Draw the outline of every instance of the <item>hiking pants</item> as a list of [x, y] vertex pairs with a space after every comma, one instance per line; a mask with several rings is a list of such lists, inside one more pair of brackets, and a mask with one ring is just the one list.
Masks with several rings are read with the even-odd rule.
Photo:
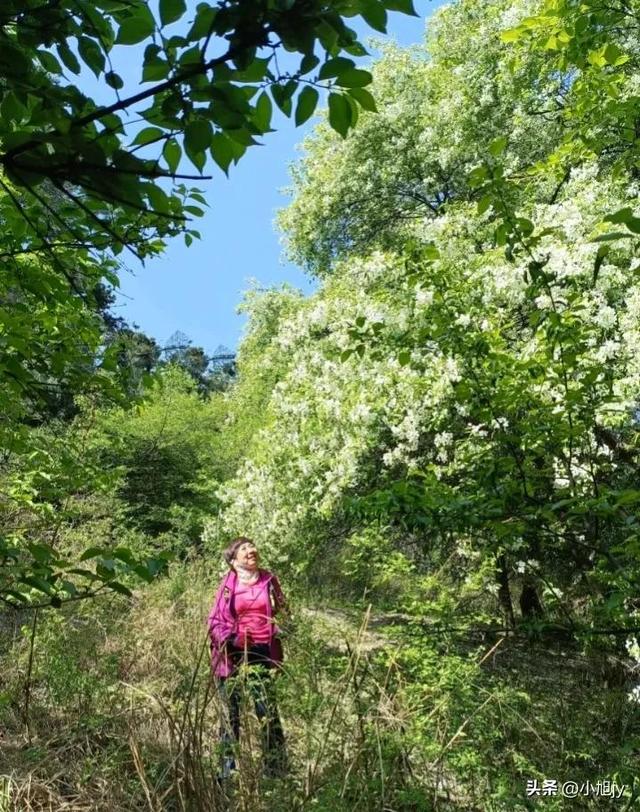
[[218, 679], [218, 690], [222, 706], [220, 736], [223, 761], [222, 776], [226, 778], [235, 767], [234, 748], [240, 738], [240, 715], [241, 697], [245, 691], [251, 696], [261, 728], [262, 746], [267, 774], [281, 774], [286, 768], [286, 752], [284, 735], [278, 711], [273, 682], [274, 670], [272, 661], [268, 658], [269, 648], [267, 644], [254, 644], [245, 652], [237, 652], [239, 663], [246, 662], [248, 668], [230, 677]]

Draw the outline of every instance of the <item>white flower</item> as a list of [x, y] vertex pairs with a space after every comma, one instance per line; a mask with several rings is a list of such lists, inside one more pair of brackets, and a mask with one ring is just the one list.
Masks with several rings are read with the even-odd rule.
[[598, 308], [597, 312], [594, 315], [595, 322], [601, 327], [605, 329], [613, 327], [616, 323], [616, 311], [610, 306], [605, 304]]
[[626, 648], [630, 657], [631, 657], [640, 663], [640, 645], [637, 638], [628, 638], [625, 643]]
[[612, 340], [606, 340], [599, 348], [596, 353], [597, 360], [601, 362], [605, 362], [614, 357], [620, 352], [620, 342]]
[[434, 444], [439, 448], [443, 447], [447, 447], [451, 445], [453, 438], [452, 432], [445, 432], [440, 433], [436, 434], [434, 438]]
[[636, 703], [640, 703], [640, 684], [637, 684], [628, 694], [628, 701]]
[[434, 295], [433, 291], [429, 289], [417, 288], [415, 296], [416, 304], [420, 306], [428, 307], [433, 303]]
[[350, 420], [357, 422], [367, 422], [372, 416], [372, 412], [370, 407], [365, 404], [359, 403], [352, 409], [349, 415]]
[[457, 361], [453, 358], [450, 357], [446, 359], [445, 364], [444, 372], [449, 381], [453, 383], [459, 381], [461, 377], [461, 375]]

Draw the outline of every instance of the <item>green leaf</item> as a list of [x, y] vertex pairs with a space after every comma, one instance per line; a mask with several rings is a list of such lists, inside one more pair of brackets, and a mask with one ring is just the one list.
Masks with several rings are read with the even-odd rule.
[[113, 590], [113, 591], [128, 597], [132, 597], [133, 592], [121, 583], [117, 581], [111, 580], [108, 584], [109, 589]]
[[369, 53], [366, 49], [361, 43], [357, 41], [353, 41], [348, 45], [343, 46], [343, 50], [353, 56], [360, 57], [369, 55]]
[[142, 79], [143, 82], [150, 81], [156, 81], [161, 80], [167, 77], [170, 71], [170, 67], [169, 62], [160, 58], [161, 48], [155, 44], [149, 44], [145, 49], [143, 66]]
[[31, 543], [29, 545], [29, 549], [34, 559], [40, 563], [45, 564], [50, 561], [53, 555], [53, 552], [51, 548], [45, 545]]
[[186, 205], [183, 210], [197, 217], [202, 217], [204, 214], [204, 210], [199, 207], [191, 205]]
[[207, 36], [210, 30], [212, 30], [213, 23], [218, 13], [217, 9], [205, 3], [199, 3], [197, 7], [197, 11], [194, 23], [187, 36], [188, 41], [195, 41]]
[[116, 73], [112, 71], [108, 71], [104, 76], [105, 82], [111, 87], [118, 90], [124, 87], [124, 82], [120, 76]]
[[21, 603], [27, 603], [28, 599], [26, 595], [15, 590], [11, 589], [5, 589], [4, 594], [9, 596]]
[[70, 71], [76, 75], [80, 73], [81, 69], [80, 63], [69, 47], [65, 42], [59, 42], [56, 46], [59, 56], [63, 63]]
[[407, 15], [416, 17], [419, 16], [415, 10], [413, 3], [413, 0], [383, 0], [387, 10], [392, 11], [397, 11]]
[[27, 111], [23, 104], [18, 99], [14, 92], [9, 91], [4, 96], [0, 105], [0, 116], [4, 122], [10, 121], [18, 123], [26, 117]]
[[99, 44], [94, 40], [88, 37], [82, 36], [78, 42], [78, 50], [81, 57], [85, 63], [97, 77], [104, 71], [105, 65], [105, 57]]
[[155, 61], [144, 65], [142, 75], [142, 82], [151, 82], [163, 80], [168, 77], [170, 70], [170, 66], [168, 62], [161, 60], [157, 60]]
[[623, 232], [610, 232], [598, 236], [594, 238], [593, 242], [601, 242], [612, 241], [625, 238], [626, 239], [632, 239], [631, 235], [627, 233]]
[[626, 490], [622, 491], [616, 500], [615, 506], [618, 507], [622, 505], [630, 504], [635, 503], [640, 501], [640, 491], [636, 490]]
[[368, 90], [358, 87], [353, 87], [348, 90], [349, 95], [358, 102], [363, 109], [372, 112], [377, 112], [377, 108], [374, 97], [372, 95]]
[[[233, 161], [236, 165], [240, 159], [246, 151], [247, 147], [244, 145], [228, 137], [229, 144], [233, 154]], [[226, 133], [227, 137], [230, 134]]]
[[260, 82], [265, 76], [269, 70], [270, 58], [254, 58], [246, 68], [240, 71], [235, 71], [233, 77], [235, 81], [244, 82]]
[[262, 92], [257, 100], [253, 117], [253, 122], [262, 134], [270, 131], [271, 124], [271, 120], [273, 109], [270, 97], [266, 92]]
[[497, 246], [502, 246], [506, 245], [509, 236], [506, 225], [502, 223], [495, 229], [495, 241]]
[[500, 39], [505, 43], [510, 43], [515, 42], [521, 39], [524, 33], [523, 29], [519, 28], [514, 28], [503, 31], [500, 35]]
[[507, 146], [508, 141], [507, 137], [503, 135], [496, 138], [492, 140], [489, 146], [489, 151], [494, 158], [498, 158], [499, 156], [503, 154]]
[[135, 13], [123, 21], [119, 29], [116, 41], [117, 44], [129, 45], [139, 43], [151, 36], [155, 30], [155, 21], [148, 7], [142, 5], [137, 7]]
[[168, 196], [160, 187], [152, 183], [149, 183], [146, 189], [148, 198], [154, 211], [163, 214], [170, 214], [170, 205]]
[[361, 16], [374, 29], [382, 33], [386, 33], [387, 15], [384, 5], [380, 0], [361, 0], [358, 4]]
[[484, 214], [491, 206], [493, 202], [493, 198], [492, 195], [484, 195], [478, 202], [477, 207], [477, 211], [479, 215]]
[[206, 164], [206, 153], [203, 151], [197, 151], [190, 149], [185, 143], [185, 152], [187, 156], [191, 162], [201, 174]]
[[304, 75], [308, 73], [312, 70], [319, 64], [320, 60], [316, 55], [312, 54], [307, 54], [302, 58], [299, 71], [300, 75]]
[[314, 88], [309, 86], [305, 86], [300, 93], [298, 97], [295, 115], [295, 120], [296, 126], [300, 126], [309, 119], [314, 112], [316, 108], [319, 96], [318, 91]]
[[353, 129], [356, 125], [359, 117], [359, 113], [360, 109], [358, 105], [355, 101], [350, 95], [346, 94], [344, 97], [348, 103], [351, 109], [351, 120], [350, 125]]
[[179, 165], [182, 154], [181, 148], [175, 139], [171, 138], [166, 141], [163, 148], [163, 156], [171, 173], [174, 175]]
[[329, 108], [329, 122], [332, 128], [339, 133], [342, 137], [346, 137], [351, 123], [351, 108], [347, 100], [342, 94], [330, 93], [328, 102]]
[[73, 568], [66, 571], [69, 572], [67, 573], [78, 575], [92, 581], [96, 580], [95, 573], [89, 570], [80, 568]]
[[342, 72], [336, 77], [336, 83], [341, 86], [351, 88], [361, 88], [372, 83], [372, 75], [367, 71], [353, 68]]
[[601, 49], [594, 50], [589, 53], [587, 57], [588, 62], [596, 67], [602, 67], [606, 64], [606, 60], [604, 56], [604, 48], [599, 48]]
[[104, 548], [95, 546], [89, 548], [83, 552], [79, 559], [81, 561], [87, 560], [93, 558], [103, 555], [105, 551]]
[[135, 564], [135, 558], [132, 551], [128, 548], [123, 546], [119, 546], [112, 551], [112, 556], [116, 559], [128, 564]]
[[159, 557], [160, 558], [152, 558], [148, 560], [146, 565], [148, 570], [152, 576], [156, 576], [166, 570], [168, 563], [167, 559]]
[[36, 54], [38, 59], [45, 70], [51, 73], [58, 74], [58, 75], [62, 73], [62, 69], [58, 61], [54, 55], [47, 51], [37, 51]]
[[398, 361], [401, 366], [405, 366], [409, 364], [411, 360], [411, 354], [409, 350], [402, 350], [398, 356]]
[[101, 559], [96, 564], [96, 574], [99, 579], [105, 582], [112, 580], [115, 576], [115, 570], [116, 562], [112, 559]]
[[2, 66], [2, 73], [9, 75], [11, 78], [26, 74], [31, 70], [31, 52], [28, 57], [24, 49], [9, 37], [4, 34], [0, 51], [0, 63]]
[[159, 5], [159, 9], [160, 19], [163, 26], [167, 25], [176, 21], [186, 12], [186, 5], [185, 0], [160, 0]]
[[322, 46], [328, 54], [337, 55], [340, 49], [338, 42], [339, 35], [334, 26], [330, 25], [326, 19], [320, 22], [316, 30], [316, 34]]
[[590, 20], [588, 14], [584, 14], [578, 17], [575, 23], [575, 31], [577, 35], [584, 34], [588, 29], [590, 25]]
[[19, 579], [21, 583], [24, 583], [48, 595], [54, 594], [54, 590], [52, 584], [44, 579], [34, 575], [26, 575]]
[[624, 224], [631, 231], [636, 234], [640, 234], [640, 219], [635, 215], [630, 207], [625, 207], [612, 214], [605, 217], [603, 222], [610, 222], [616, 224]]
[[161, 139], [164, 135], [164, 131], [156, 127], [145, 127], [138, 133], [132, 142], [132, 145], [144, 145]]
[[257, 143], [251, 132], [246, 128], [230, 128], [225, 131], [225, 134], [231, 139], [246, 147]]
[[187, 152], [203, 152], [210, 147], [213, 132], [211, 122], [204, 119], [194, 119], [188, 123], [185, 129], [185, 148]]
[[326, 79], [335, 77], [344, 71], [355, 68], [355, 64], [353, 60], [343, 57], [337, 57], [327, 60], [322, 66], [318, 75], [320, 79]]
[[470, 171], [468, 177], [469, 183], [472, 188], [478, 188], [487, 180], [488, 174], [487, 168], [484, 166], [478, 166]]
[[532, 221], [526, 218], [518, 217], [516, 221], [519, 230], [522, 235], [526, 237], [530, 236], [531, 233], [533, 233], [535, 227]]
[[633, 218], [633, 210], [629, 207], [625, 207], [618, 210], [614, 213], [604, 217], [604, 222], [609, 222], [613, 223], [618, 224], [626, 223], [628, 219]]
[[611, 43], [606, 45], [603, 52], [603, 57], [609, 65], [615, 66], [619, 66], [626, 63], [630, 57], [626, 54], [615, 44]]
[[199, 47], [194, 45], [193, 47], [183, 52], [180, 56], [178, 63], [182, 68], [199, 64], [204, 65], [203, 56]]
[[292, 92], [295, 88], [295, 82], [293, 89], [289, 90], [288, 83], [285, 85], [273, 84], [271, 87], [271, 93], [276, 104], [286, 117], [290, 117], [292, 110], [292, 102], [291, 98]]
[[235, 153], [231, 141], [222, 133], [219, 132], [214, 134], [211, 140], [210, 153], [213, 159], [223, 172], [228, 175], [228, 169], [235, 157]]
[[132, 567], [132, 569], [138, 576], [140, 578], [146, 582], [150, 584], [153, 580], [153, 575], [149, 571], [144, 565], [140, 564]]
[[75, 584], [67, 580], [63, 580], [61, 584], [62, 589], [70, 596], [77, 595], [77, 590]]

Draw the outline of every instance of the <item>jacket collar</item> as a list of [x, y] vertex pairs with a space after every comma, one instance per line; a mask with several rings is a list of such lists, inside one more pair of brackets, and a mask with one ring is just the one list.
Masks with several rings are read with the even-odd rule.
[[[224, 586], [226, 587], [232, 592], [234, 591], [238, 582], [237, 573], [231, 568], [225, 577]], [[259, 577], [257, 583], [265, 585], [270, 582], [273, 577], [272, 573], [266, 570], [260, 569], [259, 572]]]

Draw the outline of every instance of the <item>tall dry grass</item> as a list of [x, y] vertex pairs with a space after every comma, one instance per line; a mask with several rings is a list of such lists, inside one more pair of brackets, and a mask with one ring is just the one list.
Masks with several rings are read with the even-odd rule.
[[[285, 635], [286, 661], [274, 684], [287, 739], [290, 771], [284, 778], [269, 778], [263, 769], [260, 729], [248, 695], [243, 702], [237, 773], [219, 783], [219, 730], [222, 705], [210, 672], [205, 623], [217, 577], [202, 564], [191, 564], [139, 592], [133, 602], [117, 597], [41, 616], [32, 652], [28, 616], [4, 624], [3, 670], [0, 675], [0, 812], [34, 812], [42, 810], [114, 812], [303, 812], [430, 812], [434, 810], [526, 810], [525, 777], [569, 774], [608, 777], [624, 772], [639, 726], [623, 687], [605, 686], [587, 657], [510, 639], [458, 644], [421, 638], [416, 630], [394, 632], [371, 630], [368, 612], [357, 623], [346, 612], [300, 611]], [[30, 719], [24, 719], [27, 681]], [[567, 807], [549, 802], [552, 812]]]

